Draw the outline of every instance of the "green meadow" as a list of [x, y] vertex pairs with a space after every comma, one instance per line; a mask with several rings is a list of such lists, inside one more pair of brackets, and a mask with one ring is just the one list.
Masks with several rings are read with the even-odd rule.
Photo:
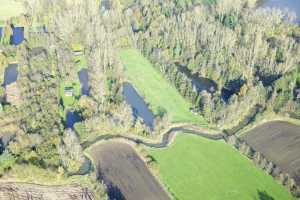
[[[64, 108], [68, 108], [73, 106], [75, 104], [76, 100], [76, 98], [79, 98], [80, 94], [80, 84], [79, 80], [77, 80], [72, 83], [62, 83], [60, 86], [60, 96], [61, 96]], [[72, 88], [73, 94], [74, 95], [70, 96], [65, 95], [65, 88]]]
[[191, 104], [183, 98], [173, 86], [161, 75], [141, 53], [136, 50], [132, 49], [125, 50], [121, 50], [120, 57], [125, 69], [125, 73], [127, 77], [132, 84], [136, 88], [140, 95], [144, 97], [146, 102], [150, 104], [150, 107], [154, 114], [158, 114], [162, 111], [168, 113], [169, 119], [173, 122], [187, 122], [196, 123], [200, 125], [206, 126], [207, 124], [202, 117], [195, 115], [189, 111]]
[[170, 146], [164, 149], [148, 149], [149, 154], [153, 156], [159, 167], [159, 175], [162, 181], [175, 198], [179, 200], [260, 200], [293, 200], [293, 198], [287, 190], [262, 170], [258, 168], [247, 158], [243, 156], [233, 148], [222, 141], [214, 141], [192, 135], [184, 135], [180, 134]]

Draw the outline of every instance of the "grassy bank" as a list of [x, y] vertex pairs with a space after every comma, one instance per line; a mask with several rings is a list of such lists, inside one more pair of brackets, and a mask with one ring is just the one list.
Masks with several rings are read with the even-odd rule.
[[155, 114], [158, 114], [162, 110], [166, 111], [169, 117], [172, 122], [185, 122], [196, 123], [200, 125], [206, 126], [207, 124], [202, 117], [195, 115], [189, 111], [190, 103], [185, 100], [177, 91], [175, 87], [171, 86], [169, 82], [155, 69], [147, 59], [143, 57], [141, 53], [136, 50], [132, 49], [122, 50], [120, 56], [122, 62], [125, 68], [125, 73], [128, 78], [137, 90], [145, 99], [150, 105], [150, 107]]
[[174, 143], [168, 148], [159, 150], [149, 149], [149, 153], [157, 160], [160, 170], [160, 176], [163, 182], [169, 189], [172, 194], [179, 200], [193, 200], [197, 199], [214, 200], [261, 200], [265, 199], [282, 200], [292, 200], [293, 198], [285, 188], [278, 183], [270, 176], [255, 166], [250, 160], [245, 157], [241, 156], [239, 152], [223, 142], [219, 141], [214, 141], [191, 135], [178, 135]]

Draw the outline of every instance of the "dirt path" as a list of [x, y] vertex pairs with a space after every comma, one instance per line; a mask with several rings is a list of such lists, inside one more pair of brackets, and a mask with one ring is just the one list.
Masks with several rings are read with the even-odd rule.
[[97, 168], [98, 175], [100, 179], [104, 181], [108, 188], [108, 194], [110, 197], [110, 199], [127, 200], [169, 200], [171, 199], [168, 194], [150, 172], [145, 164], [134, 150], [130, 145], [124, 143], [112, 142], [108, 142], [108, 143], [96, 145], [91, 150], [93, 159]]

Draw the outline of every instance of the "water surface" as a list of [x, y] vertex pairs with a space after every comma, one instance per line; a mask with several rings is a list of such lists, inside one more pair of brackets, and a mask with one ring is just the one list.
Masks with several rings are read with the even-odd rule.
[[102, 0], [101, 2], [101, 6], [102, 10], [110, 10], [111, 9], [111, 5], [110, 0]]
[[88, 72], [87, 69], [82, 69], [78, 74], [80, 80], [81, 86], [81, 94], [87, 96], [89, 95], [89, 90], [90, 90], [88, 82], [89, 82]]
[[11, 44], [16, 45], [18, 45], [22, 43], [24, 39], [24, 27], [13, 27], [13, 34], [11, 38]]
[[197, 91], [198, 92], [202, 92], [200, 91], [206, 90], [207, 92], [214, 93], [217, 89], [217, 85], [213, 80], [203, 77], [199, 76], [199, 74], [198, 73], [194, 73], [194, 74], [186, 67], [185, 66], [177, 65], [178, 69], [178, 71], [186, 75], [188, 79], [190, 79], [192, 82], [193, 86]]
[[9, 64], [7, 68], [5, 69], [4, 80], [3, 86], [6, 86], [11, 84], [17, 81], [18, 75], [18, 65], [16, 64]]
[[2, 37], [3, 28], [1, 27], [0, 27], [0, 41]]
[[261, 4], [262, 7], [269, 8], [277, 8], [283, 10], [287, 10], [295, 13], [297, 17], [295, 23], [300, 24], [300, 0], [263, 0]]
[[154, 120], [155, 116], [154, 115], [148, 107], [148, 106], [142, 97], [141, 97], [130, 83], [125, 83], [123, 86], [123, 94], [127, 103], [131, 106], [134, 114], [134, 118], [141, 117], [146, 125], [152, 129], [153, 129], [154, 125]]
[[74, 128], [74, 124], [81, 121], [82, 120], [80, 116], [77, 112], [72, 111], [68, 111], [67, 113], [66, 120], [66, 128], [70, 128], [72, 129]]

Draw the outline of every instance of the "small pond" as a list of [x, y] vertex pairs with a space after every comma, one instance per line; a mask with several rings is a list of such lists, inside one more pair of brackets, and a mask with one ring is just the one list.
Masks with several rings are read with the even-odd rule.
[[16, 64], [9, 64], [7, 68], [5, 69], [4, 80], [3, 87], [4, 85], [4, 87], [13, 83], [17, 81], [18, 75], [18, 65]]
[[24, 39], [24, 27], [15, 27], [11, 28], [13, 29], [13, 34], [11, 38], [11, 44], [16, 45], [18, 45], [22, 43]]
[[133, 111], [134, 115], [135, 118], [140, 117], [142, 118], [144, 122], [149, 128], [153, 129], [154, 125], [154, 120], [155, 116], [154, 115], [148, 107], [148, 106], [142, 97], [141, 97], [130, 83], [125, 83], [123, 86], [123, 94], [127, 103], [131, 106]]
[[226, 88], [222, 88], [221, 93], [221, 97], [224, 102], [228, 102], [228, 101], [233, 94], [235, 94], [235, 92]]
[[80, 122], [82, 119], [78, 113], [73, 111], [68, 111], [66, 117], [66, 128], [70, 128], [73, 129], [75, 123]]
[[261, 7], [268, 8], [276, 8], [284, 10], [288, 10], [295, 13], [297, 17], [297, 18], [295, 23], [300, 24], [300, 1], [298, 0], [262, 0], [262, 2], [260, 4]]
[[237, 94], [239, 93], [242, 87], [246, 82], [246, 81], [241, 78], [237, 78], [226, 82], [224, 86], [221, 90], [221, 96], [223, 101], [228, 102], [228, 101], [232, 95]]
[[184, 74], [191, 80], [194, 87], [196, 88], [197, 92], [201, 92], [201, 91], [205, 90], [211, 93], [214, 93], [216, 90], [217, 92], [217, 84], [212, 80], [207, 78], [201, 77], [200, 77], [198, 73], [192, 74], [192, 73], [187, 67], [179, 65], [177, 65], [178, 69], [178, 71]]
[[89, 95], [89, 90], [90, 90], [88, 82], [89, 80], [88, 73], [87, 69], [82, 69], [78, 74], [80, 80], [81, 86], [81, 94], [87, 96]]

